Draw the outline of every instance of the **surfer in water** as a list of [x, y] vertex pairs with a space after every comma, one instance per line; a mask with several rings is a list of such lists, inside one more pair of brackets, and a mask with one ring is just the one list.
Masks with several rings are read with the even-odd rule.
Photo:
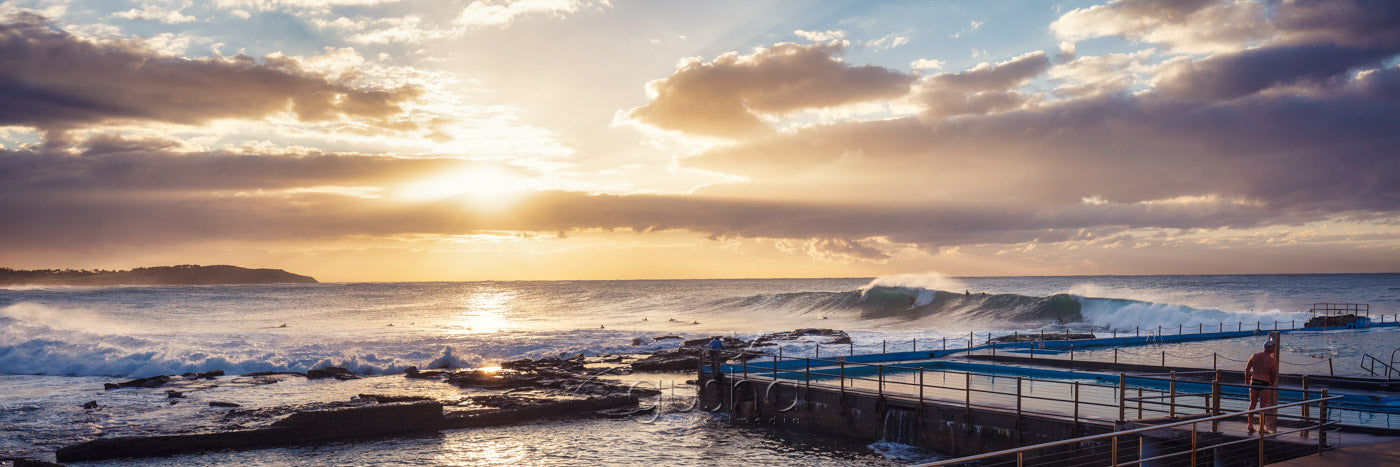
[[[1250, 387], [1250, 398], [1248, 410], [1252, 410], [1259, 406], [1270, 406], [1275, 404], [1274, 400], [1275, 392], [1273, 388], [1276, 383], [1274, 376], [1277, 371], [1277, 362], [1273, 355], [1275, 344], [1274, 340], [1269, 340], [1264, 343], [1263, 351], [1254, 354], [1249, 360], [1244, 371]], [[1266, 434], [1274, 432], [1270, 427], [1271, 423], [1265, 423], [1268, 418], [1267, 414], [1260, 414], [1260, 430]], [[1254, 433], [1254, 414], [1249, 414], [1247, 427], [1248, 433]]]

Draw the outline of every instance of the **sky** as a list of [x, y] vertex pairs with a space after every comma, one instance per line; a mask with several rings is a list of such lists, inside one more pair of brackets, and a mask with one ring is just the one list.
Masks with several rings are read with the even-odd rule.
[[177, 0], [87, 1], [5, 0], [0, 12], [0, 267], [125, 269], [172, 264], [227, 264], [284, 269], [328, 281], [528, 280], [890, 276], [935, 273], [952, 276], [1400, 272], [1400, 3], [1388, 0], [817, 1], [445, 0]]

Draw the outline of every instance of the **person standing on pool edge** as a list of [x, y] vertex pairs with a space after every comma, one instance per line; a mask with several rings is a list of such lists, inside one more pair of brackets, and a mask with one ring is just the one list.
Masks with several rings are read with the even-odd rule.
[[706, 345], [704, 350], [708, 353], [711, 364], [712, 371], [717, 379], [723, 377], [721, 369], [725, 360], [723, 353], [725, 348], [722, 340], [720, 336], [714, 336], [712, 340]]
[[[1275, 380], [1278, 364], [1273, 354], [1275, 343], [1272, 339], [1264, 343], [1263, 351], [1254, 354], [1248, 361], [1244, 372], [1250, 387], [1250, 395], [1249, 410], [1253, 410], [1257, 406], [1269, 406], [1274, 404]], [[1266, 415], [1260, 414], [1260, 430], [1266, 434], [1274, 431], [1267, 428], [1271, 425], [1266, 422]], [[1248, 432], [1252, 434], [1254, 430], [1254, 414], [1249, 414], [1248, 419]]]

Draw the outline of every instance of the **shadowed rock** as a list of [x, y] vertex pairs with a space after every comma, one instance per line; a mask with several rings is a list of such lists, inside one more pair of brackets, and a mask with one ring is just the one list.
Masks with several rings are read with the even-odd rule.
[[215, 450], [261, 448], [317, 442], [331, 440], [437, 430], [443, 426], [442, 405], [434, 402], [421, 402], [412, 404], [378, 405], [334, 410], [298, 412], [274, 423], [270, 428], [198, 434], [120, 437], [99, 439], [61, 448], [55, 453], [59, 463], [121, 458], [155, 457]]
[[351, 372], [347, 369], [342, 367], [327, 367], [319, 369], [308, 370], [305, 376], [309, 379], [315, 379], [334, 378], [338, 380], [344, 380], [359, 379], [359, 377]]

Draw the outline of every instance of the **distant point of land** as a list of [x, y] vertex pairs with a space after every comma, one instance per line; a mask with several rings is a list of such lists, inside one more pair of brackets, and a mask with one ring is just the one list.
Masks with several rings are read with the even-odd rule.
[[312, 277], [295, 274], [279, 269], [251, 269], [226, 265], [205, 266], [192, 265], [137, 268], [129, 270], [18, 270], [0, 267], [0, 286], [26, 285], [39, 286], [103, 286], [126, 285], [222, 285], [247, 284], [315, 283], [319, 282]]

